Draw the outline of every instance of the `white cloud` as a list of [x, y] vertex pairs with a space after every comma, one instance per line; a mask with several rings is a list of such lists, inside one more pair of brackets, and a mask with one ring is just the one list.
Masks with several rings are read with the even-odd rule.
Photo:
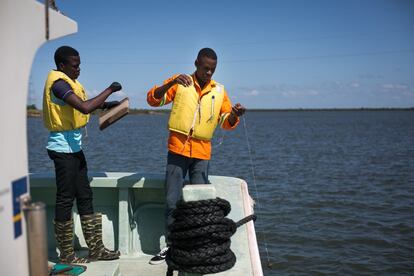
[[405, 90], [409, 87], [407, 85], [401, 84], [383, 84], [381, 87], [385, 90], [398, 90], [400, 91]]
[[401, 90], [405, 90], [409, 87], [406, 85], [402, 85], [398, 84], [394, 87], [397, 89]]
[[290, 90], [288, 91], [283, 91], [282, 94], [283, 96], [288, 97], [294, 97], [298, 95], [299, 93], [298, 91]]
[[314, 90], [310, 89], [312, 90], [308, 90], [307, 93], [310, 95], [319, 95], [319, 91]]
[[260, 94], [258, 90], [254, 89], [253, 90], [247, 91], [243, 94], [246, 96], [258, 96]]
[[395, 99], [399, 99], [400, 100], [404, 98], [407, 100], [411, 100], [414, 96], [414, 89], [411, 85], [387, 83], [388, 84], [382, 84], [380, 87], [383, 92], [391, 96]]
[[282, 95], [286, 97], [290, 97], [307, 96], [315, 96], [320, 94], [319, 91], [312, 89], [306, 89], [304, 90], [287, 90], [282, 92]]

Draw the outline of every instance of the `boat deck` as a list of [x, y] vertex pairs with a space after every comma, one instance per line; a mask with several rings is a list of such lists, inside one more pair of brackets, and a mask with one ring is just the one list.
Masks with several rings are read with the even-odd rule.
[[[119, 260], [107, 261], [101, 261], [85, 264], [81, 264], [87, 266], [87, 270], [81, 276], [98, 276], [139, 276], [165, 276], [167, 271], [167, 267], [166, 263], [155, 265], [150, 265], [148, 262], [152, 256], [149, 255], [138, 258], [131, 259], [123, 257]], [[213, 275], [237, 276], [248, 275], [243, 271], [234, 267], [232, 269], [227, 271], [215, 274]], [[199, 275], [197, 274], [185, 273], [181, 273], [177, 271], [174, 271], [174, 276], [182, 276]], [[52, 265], [55, 263], [51, 263]]]
[[[87, 264], [88, 270], [82, 274], [86, 276], [105, 275], [112, 276], [147, 275], [152, 276], [165, 275], [167, 268], [166, 264], [152, 265], [148, 263], [151, 257], [164, 247], [164, 213], [165, 207], [164, 176], [133, 173], [90, 173], [92, 187], [94, 195], [94, 211], [103, 213], [103, 241], [107, 248], [121, 250], [121, 259], [112, 261], [100, 261]], [[237, 232], [232, 236], [231, 250], [236, 254], [237, 262], [232, 269], [216, 274], [225, 276], [256, 275], [262, 275], [259, 253], [257, 245], [253, 222], [248, 222], [238, 228]], [[211, 176], [210, 180], [217, 196], [230, 202], [232, 209], [227, 217], [235, 221], [242, 219], [252, 213], [252, 201], [248, 193], [246, 182], [237, 178], [217, 176]], [[58, 254], [55, 241], [53, 227], [55, 196], [56, 192], [54, 174], [30, 174], [30, 187], [33, 201], [41, 201], [46, 203], [47, 209], [48, 239], [49, 261], [56, 262]], [[86, 244], [84, 240], [76, 207], [74, 207], [75, 235], [75, 248], [81, 257], [85, 253]], [[196, 189], [198, 185], [188, 185]], [[195, 275], [180, 273], [184, 275]]]

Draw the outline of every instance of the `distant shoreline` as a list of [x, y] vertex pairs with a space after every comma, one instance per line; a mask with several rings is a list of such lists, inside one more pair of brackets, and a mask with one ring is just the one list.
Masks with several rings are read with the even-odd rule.
[[404, 108], [367, 108], [361, 107], [363, 108], [296, 108], [276, 109], [248, 109], [249, 112], [272, 112], [277, 111], [275, 112], [286, 111], [414, 111], [414, 107]]
[[[409, 108], [296, 108], [288, 109], [290, 108], [284, 109], [248, 109], [247, 112], [296, 112], [307, 111], [305, 112], [314, 111], [414, 111], [414, 106]], [[170, 111], [170, 109], [130, 109], [129, 114], [132, 115], [136, 115], [141, 114], [139, 115], [164, 114], [168, 114]], [[27, 109], [27, 117], [42, 117], [42, 111], [35, 109]], [[101, 112], [93, 112], [93, 115], [97, 115]]]

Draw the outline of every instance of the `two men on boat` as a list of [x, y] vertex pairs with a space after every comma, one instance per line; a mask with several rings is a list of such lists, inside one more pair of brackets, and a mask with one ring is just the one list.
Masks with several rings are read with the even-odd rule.
[[188, 172], [189, 178], [189, 184], [208, 184], [208, 166], [211, 155], [211, 141], [216, 127], [220, 125], [223, 129], [232, 130], [238, 125], [240, 116], [244, 114], [246, 108], [238, 103], [233, 106], [223, 85], [212, 79], [217, 65], [217, 56], [214, 50], [210, 48], [203, 48], [199, 52], [195, 62], [196, 71], [191, 75], [182, 74], [173, 76], [165, 81], [162, 86], [155, 86], [147, 92], [147, 103], [154, 107], [160, 107], [173, 102], [172, 108], [168, 124], [169, 132], [167, 162], [165, 184], [167, 202], [166, 217], [166, 239], [167, 247], [163, 249], [149, 261], [152, 265], [164, 262], [168, 249], [169, 242], [168, 237], [168, 227], [173, 221], [172, 213], [176, 206], [177, 201], [181, 198], [184, 179]]
[[[78, 51], [68, 46], [62, 46], [55, 51], [54, 58], [57, 70], [50, 70], [45, 84], [43, 102], [43, 118], [45, 127], [50, 131], [46, 147], [49, 157], [54, 161], [57, 188], [54, 227], [57, 244], [60, 251], [59, 261], [65, 263], [83, 263], [98, 260], [111, 260], [119, 258], [120, 252], [106, 249], [102, 241], [102, 214], [94, 212], [92, 190], [89, 183], [87, 172], [87, 163], [82, 148], [82, 130], [87, 125], [90, 113], [99, 108], [103, 109], [110, 108], [119, 104], [117, 101], [109, 102], [104, 101], [113, 93], [122, 89], [118, 82], [114, 82], [97, 96], [88, 100], [83, 86], [77, 80], [80, 73], [80, 57]], [[82, 229], [90, 254], [86, 257], [77, 257], [74, 252], [73, 243], [74, 236], [73, 231], [74, 224], [72, 216], [72, 205], [75, 198], [80, 217]]]
[[[47, 151], [55, 166], [56, 182], [57, 189], [54, 226], [57, 243], [60, 252], [59, 261], [66, 263], [79, 263], [97, 260], [111, 260], [119, 258], [120, 252], [106, 249], [102, 241], [102, 215], [94, 212], [92, 191], [88, 180], [86, 160], [82, 150], [82, 129], [87, 125], [90, 113], [99, 108], [104, 109], [116, 106], [119, 102], [104, 102], [110, 95], [122, 88], [118, 82], [114, 82], [97, 96], [88, 100], [83, 87], [77, 80], [80, 73], [80, 56], [76, 50], [68, 46], [62, 46], [56, 50], [54, 57], [57, 69], [50, 72], [45, 83], [43, 105], [43, 113], [44, 125], [50, 132], [47, 143]], [[165, 184], [167, 199], [166, 222], [166, 241], [168, 247], [168, 226], [174, 221], [172, 214], [177, 202], [181, 197], [184, 180], [188, 172], [190, 184], [208, 184], [208, 166], [211, 155], [211, 141], [216, 127], [220, 125], [223, 129], [232, 130], [238, 125], [240, 116], [244, 115], [245, 109], [239, 102], [233, 106], [223, 85], [211, 79], [217, 66], [217, 56], [213, 49], [204, 48], [199, 51], [195, 64], [196, 70], [192, 75], [180, 74], [165, 80], [163, 85], [154, 87], [147, 92], [147, 101], [151, 106], [158, 107], [173, 103], [168, 125], [169, 130], [167, 162]], [[73, 246], [73, 226], [72, 209], [74, 198], [76, 200], [83, 233], [89, 249], [89, 257], [76, 257]], [[151, 259], [150, 264], [162, 263], [165, 259], [168, 250], [167, 246]]]

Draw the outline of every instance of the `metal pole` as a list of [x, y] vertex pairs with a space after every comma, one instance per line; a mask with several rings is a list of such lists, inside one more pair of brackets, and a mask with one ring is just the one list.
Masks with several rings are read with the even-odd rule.
[[45, 36], [46, 40], [49, 40], [49, 1], [51, 0], [45, 0]]
[[38, 276], [48, 275], [48, 261], [47, 242], [47, 238], [46, 215], [45, 204], [41, 202], [35, 202], [27, 205], [23, 208], [26, 221], [27, 236], [29, 253], [28, 251], [30, 274], [32, 276]]

